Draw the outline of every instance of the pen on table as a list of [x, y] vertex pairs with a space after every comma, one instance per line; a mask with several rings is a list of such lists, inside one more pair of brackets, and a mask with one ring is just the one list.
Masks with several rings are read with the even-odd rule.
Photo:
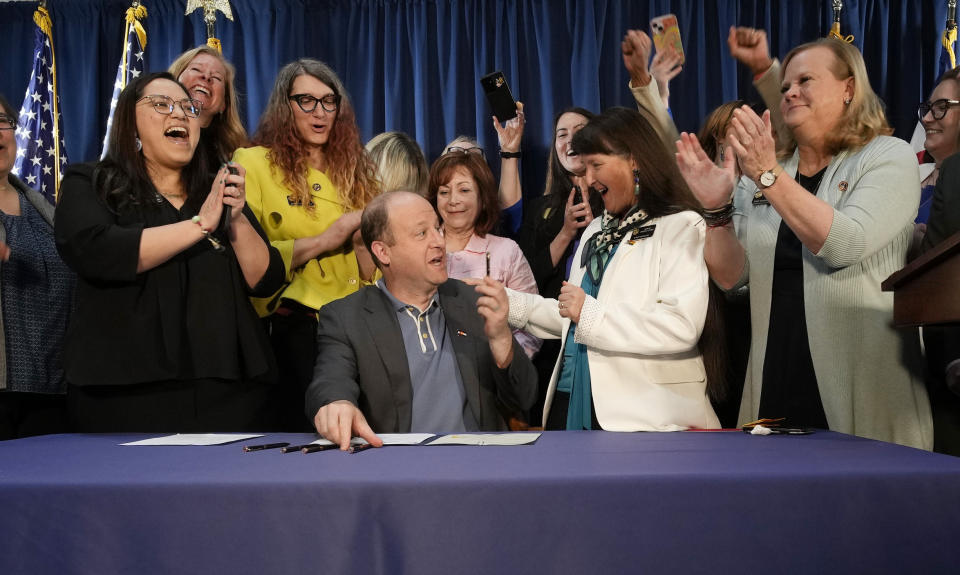
[[367, 444], [355, 445], [350, 447], [348, 451], [350, 453], [356, 453], [364, 451], [374, 447], [374, 445], [369, 443], [365, 443]]
[[279, 443], [274, 443], [254, 445], [248, 445], [243, 447], [243, 452], [250, 452], [262, 450], [272, 449], [279, 448], [284, 448], [290, 444], [287, 442], [281, 442]]
[[305, 454], [329, 450], [339, 449], [339, 444], [327, 444], [323, 445], [317, 444], [310, 444], [302, 447], [301, 452]]
[[491, 256], [489, 251], [488, 250], [485, 254], [486, 264], [486, 276], [490, 277], [491, 267]]
[[287, 453], [298, 452], [304, 448], [314, 445], [315, 444], [305, 444], [301, 445], [295, 445], [284, 447], [281, 450], [282, 453]]

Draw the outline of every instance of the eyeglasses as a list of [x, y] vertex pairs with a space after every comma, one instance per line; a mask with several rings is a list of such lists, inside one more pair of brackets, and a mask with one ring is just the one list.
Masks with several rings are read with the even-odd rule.
[[179, 105], [184, 114], [191, 118], [198, 118], [203, 105], [198, 101], [190, 98], [186, 98], [176, 101], [169, 97], [164, 95], [148, 95], [140, 98], [137, 102], [138, 103], [144, 100], [149, 100], [151, 105], [156, 112], [165, 115], [169, 115], [173, 113], [175, 105]]
[[14, 118], [4, 114], [0, 114], [0, 130], [13, 130], [17, 128], [17, 123]]
[[918, 107], [917, 113], [920, 120], [922, 120], [927, 113], [930, 112], [935, 120], [940, 120], [945, 116], [949, 108], [960, 105], [960, 100], [940, 99], [933, 102], [922, 102]]
[[450, 146], [444, 151], [444, 155], [451, 153], [475, 154], [479, 154], [480, 156], [485, 158], [485, 153], [483, 148], [479, 147], [472, 147]]
[[329, 94], [321, 98], [317, 98], [308, 94], [296, 94], [289, 96], [289, 100], [295, 101], [300, 109], [305, 113], [313, 113], [319, 103], [323, 110], [329, 113], [334, 113], [338, 111], [341, 100], [341, 96], [336, 94]]

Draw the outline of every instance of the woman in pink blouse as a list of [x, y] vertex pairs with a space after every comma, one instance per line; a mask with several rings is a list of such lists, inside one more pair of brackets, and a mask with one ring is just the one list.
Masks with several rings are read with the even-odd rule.
[[[496, 180], [480, 154], [458, 153], [444, 154], [434, 162], [430, 171], [427, 198], [437, 210], [443, 222], [446, 245], [448, 276], [456, 279], [479, 278], [489, 275], [512, 290], [537, 294], [537, 286], [531, 269], [518, 245], [512, 240], [489, 233], [499, 220], [499, 212]], [[531, 358], [540, 348], [542, 341], [522, 331], [516, 330], [514, 335]]]

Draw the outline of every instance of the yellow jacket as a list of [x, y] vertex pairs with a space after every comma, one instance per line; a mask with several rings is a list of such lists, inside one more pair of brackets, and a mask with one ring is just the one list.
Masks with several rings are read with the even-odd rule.
[[340, 250], [325, 253], [296, 269], [291, 269], [295, 239], [321, 234], [345, 212], [335, 186], [323, 172], [310, 168], [306, 177], [316, 209], [312, 215], [303, 207], [291, 205], [287, 198], [290, 190], [283, 184], [282, 170], [273, 166], [267, 158], [267, 149], [263, 147], [237, 149], [232, 159], [246, 169], [246, 201], [259, 221], [272, 245], [278, 249], [286, 267], [288, 284], [270, 298], [250, 298], [260, 317], [268, 315], [275, 309], [281, 296], [315, 309], [357, 291], [361, 284], [357, 259], [349, 241]]

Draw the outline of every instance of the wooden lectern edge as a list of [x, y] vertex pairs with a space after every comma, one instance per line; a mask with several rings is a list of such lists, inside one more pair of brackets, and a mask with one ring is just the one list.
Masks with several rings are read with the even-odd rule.
[[957, 232], [936, 246], [884, 280], [881, 285], [882, 291], [894, 291], [902, 285], [935, 266], [948, 257], [960, 246], [960, 232]]

